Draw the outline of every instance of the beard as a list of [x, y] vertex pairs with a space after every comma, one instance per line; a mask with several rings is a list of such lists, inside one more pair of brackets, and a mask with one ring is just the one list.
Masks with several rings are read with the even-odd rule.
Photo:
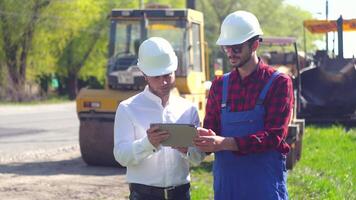
[[[243, 67], [248, 61], [249, 63], [250, 58], [251, 60], [252, 55], [250, 54], [248, 54], [248, 56], [241, 59], [242, 60], [238, 63], [233, 65], [232, 66], [237, 69]], [[234, 57], [229, 57], [229, 59], [233, 58]]]
[[[237, 69], [242, 67], [248, 62], [249, 62], [252, 57], [252, 50], [250, 49], [249, 48], [247, 56], [243, 56], [241, 57], [241, 61], [237, 63], [232, 65], [233, 67]], [[229, 59], [233, 59], [235, 57], [233, 56], [229, 56]]]
[[157, 96], [163, 98], [161, 97], [169, 96], [172, 91], [175, 87], [175, 79], [174, 81], [165, 86], [161, 87], [157, 86], [152, 86], [149, 84], [148, 83], [150, 91]]
[[253, 56], [250, 55], [247, 57], [234, 67], [239, 68], [240, 68], [246, 64], [251, 58]]

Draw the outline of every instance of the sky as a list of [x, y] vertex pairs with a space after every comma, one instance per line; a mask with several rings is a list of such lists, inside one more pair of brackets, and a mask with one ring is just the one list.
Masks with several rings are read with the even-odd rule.
[[[335, 20], [342, 15], [343, 19], [356, 19], [356, 0], [286, 0], [283, 2], [293, 5], [297, 6], [304, 10], [308, 11], [313, 14], [314, 19], [326, 19], [326, 1], [328, 1], [328, 20]], [[356, 31], [352, 32], [344, 32], [343, 36], [344, 42], [344, 58], [350, 58], [354, 55], [356, 58]], [[329, 51], [331, 51], [333, 47], [333, 42], [332, 44], [333, 37], [333, 33], [329, 33]], [[325, 40], [317, 44], [321, 49], [325, 49]], [[337, 33], [335, 33], [335, 51], [337, 54]]]

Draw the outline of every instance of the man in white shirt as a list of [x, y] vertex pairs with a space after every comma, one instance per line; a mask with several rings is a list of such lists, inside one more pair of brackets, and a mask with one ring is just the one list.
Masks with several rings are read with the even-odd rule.
[[156, 126], [150, 127], [151, 123], [181, 123], [192, 124], [199, 126], [199, 120], [197, 108], [190, 102], [178, 96], [170, 95], [170, 91], [174, 87], [175, 79], [175, 72], [178, 64], [177, 57], [168, 41], [162, 38], [156, 37], [152, 37], [143, 42], [139, 47], [138, 60], [138, 67], [143, 72], [147, 85], [144, 91], [120, 103], [116, 113], [114, 131], [114, 155], [116, 160], [123, 166], [127, 166], [127, 172], [126, 176], [130, 186], [130, 200], [158, 200], [163, 199], [190, 200], [190, 185], [189, 164], [198, 165], [204, 158], [205, 154], [193, 147], [185, 148], [176, 148], [161, 146], [161, 142], [168, 138], [168, 132], [159, 130]]

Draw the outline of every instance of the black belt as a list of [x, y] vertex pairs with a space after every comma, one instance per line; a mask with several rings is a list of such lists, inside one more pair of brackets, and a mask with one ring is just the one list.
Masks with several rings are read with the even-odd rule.
[[129, 184], [130, 190], [136, 191], [139, 193], [151, 195], [166, 199], [171, 199], [175, 197], [177, 195], [181, 195], [188, 191], [190, 187], [190, 185], [189, 183], [177, 186], [165, 187], [159, 187], [151, 186], [140, 184], [135, 183], [131, 183]]

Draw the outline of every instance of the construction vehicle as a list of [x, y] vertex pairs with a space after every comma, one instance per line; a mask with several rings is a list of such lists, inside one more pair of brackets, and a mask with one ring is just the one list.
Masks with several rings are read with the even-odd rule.
[[109, 166], [118, 165], [113, 156], [113, 127], [115, 114], [118, 104], [122, 101], [141, 91], [146, 84], [144, 80], [143, 76], [137, 67], [137, 53], [140, 43], [149, 37], [155, 36], [167, 39], [172, 45], [178, 58], [178, 68], [176, 72], [176, 91], [183, 97], [190, 100], [198, 107], [200, 118], [203, 119], [206, 100], [206, 89], [204, 85], [210, 75], [206, 64], [203, 14], [193, 9], [176, 9], [160, 8], [158, 9], [140, 9], [136, 10], [122, 9], [112, 10], [110, 18], [111, 22], [109, 49], [109, 60], [107, 68], [107, 81], [106, 88], [102, 90], [85, 88], [80, 91], [77, 97], [77, 110], [80, 121], [79, 137], [81, 154], [84, 161], [90, 165], [98, 165]]
[[326, 50], [318, 50], [313, 57], [313, 61], [311, 66], [301, 70], [301, 109], [299, 113], [300, 117], [305, 118], [307, 123], [327, 124], [334, 123], [338, 123], [347, 126], [356, 126], [356, 62], [355, 58], [344, 58], [343, 53], [343, 31], [356, 31], [356, 19], [345, 20], [341, 17], [337, 20], [308, 20], [304, 21], [304, 27], [312, 33], [320, 33], [324, 34], [330, 32], [338, 32], [338, 55], [330, 57]]
[[[112, 10], [110, 18], [111, 22], [109, 49], [109, 60], [107, 68], [107, 83], [105, 89], [100, 90], [87, 88], [81, 89], [77, 97], [77, 110], [80, 123], [79, 137], [81, 154], [83, 159], [88, 165], [115, 166], [119, 165], [115, 160], [113, 154], [113, 128], [116, 109], [120, 102], [136, 94], [142, 90], [146, 84], [142, 75], [137, 66], [137, 54], [140, 43], [149, 37], [155, 36], [159, 36], [168, 40], [172, 45], [178, 58], [178, 68], [176, 72], [176, 86], [175, 93], [191, 101], [198, 107], [200, 119], [204, 118], [206, 102], [207, 89], [209, 73], [207, 62], [206, 49], [207, 46], [204, 37], [204, 26], [203, 15], [201, 12], [191, 9], [174, 9], [161, 8], [157, 9], [132, 9], [134, 10], [122, 9]], [[290, 127], [291, 146], [295, 146], [297, 141], [298, 134], [302, 128], [292, 123]], [[295, 164], [296, 160], [296, 151], [288, 156], [294, 162], [289, 162], [289, 168]]]
[[297, 118], [297, 112], [300, 106], [300, 78], [300, 74], [301, 56], [298, 52], [296, 41], [296, 38], [290, 37], [263, 37], [262, 39], [260, 51], [261, 58], [271, 66], [283, 73], [287, 74], [291, 77], [293, 81], [294, 97], [294, 107], [290, 123], [288, 129], [288, 133], [286, 141], [290, 146], [290, 151], [287, 156], [287, 169], [291, 169], [295, 166], [296, 162], [300, 160], [302, 153], [302, 143], [304, 132], [305, 127], [305, 123], [304, 119]]

